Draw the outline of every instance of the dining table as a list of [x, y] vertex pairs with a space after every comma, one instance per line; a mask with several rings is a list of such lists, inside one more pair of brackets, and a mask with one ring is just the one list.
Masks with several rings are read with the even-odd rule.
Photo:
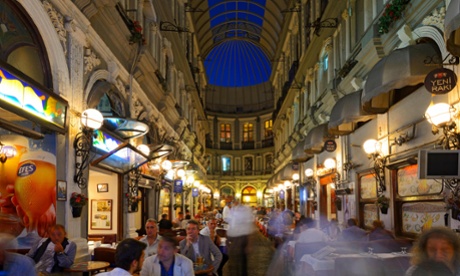
[[110, 265], [110, 263], [109, 262], [95, 261], [84, 261], [86, 262], [81, 262], [75, 263], [69, 268], [65, 269], [64, 272], [82, 272], [84, 276], [88, 276], [91, 275], [91, 272], [107, 269]]
[[[318, 258], [315, 254], [306, 254], [300, 259], [301, 265], [298, 267], [307, 275], [313, 275], [330, 276], [337, 275], [336, 272], [341, 270], [341, 275], [351, 275], [355, 274], [350, 270], [358, 268], [361, 270], [369, 269], [372, 271], [379, 269], [392, 271], [391, 276], [404, 275], [405, 270], [409, 267], [409, 262], [412, 254], [408, 253], [394, 252], [390, 253], [374, 253], [344, 254], [340, 254], [332, 253], [326, 256]], [[387, 276], [389, 273], [385, 273]]]

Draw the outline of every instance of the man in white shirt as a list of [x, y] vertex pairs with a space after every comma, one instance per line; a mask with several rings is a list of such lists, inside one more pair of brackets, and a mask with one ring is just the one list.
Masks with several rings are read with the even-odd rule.
[[250, 235], [254, 232], [255, 226], [252, 211], [249, 207], [240, 204], [239, 200], [234, 200], [230, 213], [227, 219], [229, 226], [227, 233], [228, 240], [230, 244], [229, 247], [229, 262], [233, 265], [229, 266], [235, 271], [231, 271], [231, 275], [248, 275], [247, 264], [247, 257], [250, 246]]
[[304, 219], [304, 223], [303, 224], [306, 229], [301, 232], [298, 238], [297, 242], [309, 243], [316, 242], [327, 242], [329, 239], [326, 233], [325, 233], [320, 230], [315, 228], [315, 221], [311, 218], [308, 217]]
[[228, 222], [227, 219], [230, 213], [231, 207], [231, 202], [227, 202], [224, 208], [223, 209], [222, 213], [222, 217], [225, 222]]
[[111, 271], [98, 274], [96, 275], [105, 276], [128, 276], [132, 275], [137, 271], [141, 269], [144, 261], [146, 244], [137, 240], [131, 238], [127, 238], [118, 244], [115, 254], [116, 268]]
[[178, 276], [193, 276], [194, 274], [193, 264], [190, 259], [182, 255], [177, 253], [177, 241], [172, 237], [168, 236], [164, 236], [159, 243], [158, 250], [158, 254], [146, 258], [139, 276], [173, 275]]
[[147, 245], [145, 252], [146, 257], [150, 256], [157, 253], [157, 248], [161, 237], [158, 233], [158, 228], [156, 220], [150, 218], [146, 221], [145, 228], [146, 232], [146, 236], [143, 237], [139, 240]]

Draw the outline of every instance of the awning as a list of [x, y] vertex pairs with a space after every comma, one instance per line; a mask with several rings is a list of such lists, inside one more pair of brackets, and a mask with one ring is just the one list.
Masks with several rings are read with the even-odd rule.
[[328, 123], [324, 123], [313, 128], [310, 131], [307, 135], [305, 139], [304, 147], [304, 151], [308, 154], [312, 154], [321, 153], [323, 150], [325, 138], [330, 137], [329, 133], [328, 132]]
[[361, 98], [362, 90], [346, 95], [338, 100], [332, 109], [328, 126], [329, 133], [336, 135], [346, 135], [352, 133], [356, 128], [358, 122], [364, 122], [373, 119], [376, 115], [368, 113], [362, 109]]
[[304, 150], [304, 141], [300, 141], [295, 147], [292, 152], [291, 160], [294, 162], [304, 162], [308, 160], [308, 159], [312, 157], [311, 155], [306, 153]]
[[459, 46], [460, 44], [460, 32], [456, 30], [460, 29], [460, 0], [451, 0], [450, 4], [446, 10], [446, 13], [444, 21], [444, 33], [446, 41], [446, 47], [448, 51], [452, 54], [456, 56], [460, 56], [460, 47], [454, 45], [455, 40]]
[[288, 180], [292, 180], [292, 177], [294, 173], [299, 173], [298, 164], [293, 163], [289, 163], [286, 165], [270, 178], [267, 182], [267, 187], [274, 187], [280, 184], [284, 183], [284, 181]]
[[435, 68], [426, 65], [424, 61], [428, 59], [437, 60], [441, 60], [439, 49], [434, 45], [430, 43], [422, 43], [395, 50], [390, 54], [379, 61], [370, 71], [362, 94], [362, 104], [365, 111], [373, 113], [385, 113], [401, 96], [395, 94], [395, 89], [400, 89], [404, 87], [414, 86], [423, 83], [427, 74]]

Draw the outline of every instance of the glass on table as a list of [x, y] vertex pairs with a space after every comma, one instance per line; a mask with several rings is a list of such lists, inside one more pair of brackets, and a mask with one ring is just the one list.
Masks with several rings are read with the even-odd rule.
[[405, 247], [401, 247], [401, 254], [405, 254], [408, 252], [406, 250], [408, 249]]
[[372, 255], [373, 253], [373, 247], [368, 247], [368, 254]]

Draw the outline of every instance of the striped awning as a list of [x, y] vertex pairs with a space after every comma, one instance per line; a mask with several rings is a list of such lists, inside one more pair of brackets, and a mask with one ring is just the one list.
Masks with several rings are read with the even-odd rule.
[[307, 135], [305, 139], [304, 147], [304, 151], [308, 154], [314, 154], [321, 153], [323, 150], [324, 146], [324, 142], [328, 137], [329, 139], [330, 135], [328, 132], [328, 123], [324, 123], [313, 128], [310, 131]]
[[[456, 56], [460, 56], [460, 31], [456, 31], [460, 28], [460, 0], [451, 0], [450, 4], [446, 10], [446, 13], [444, 21], [444, 34], [446, 41], [446, 47], [448, 51], [452, 54]], [[456, 41], [457, 46], [454, 45]]]

